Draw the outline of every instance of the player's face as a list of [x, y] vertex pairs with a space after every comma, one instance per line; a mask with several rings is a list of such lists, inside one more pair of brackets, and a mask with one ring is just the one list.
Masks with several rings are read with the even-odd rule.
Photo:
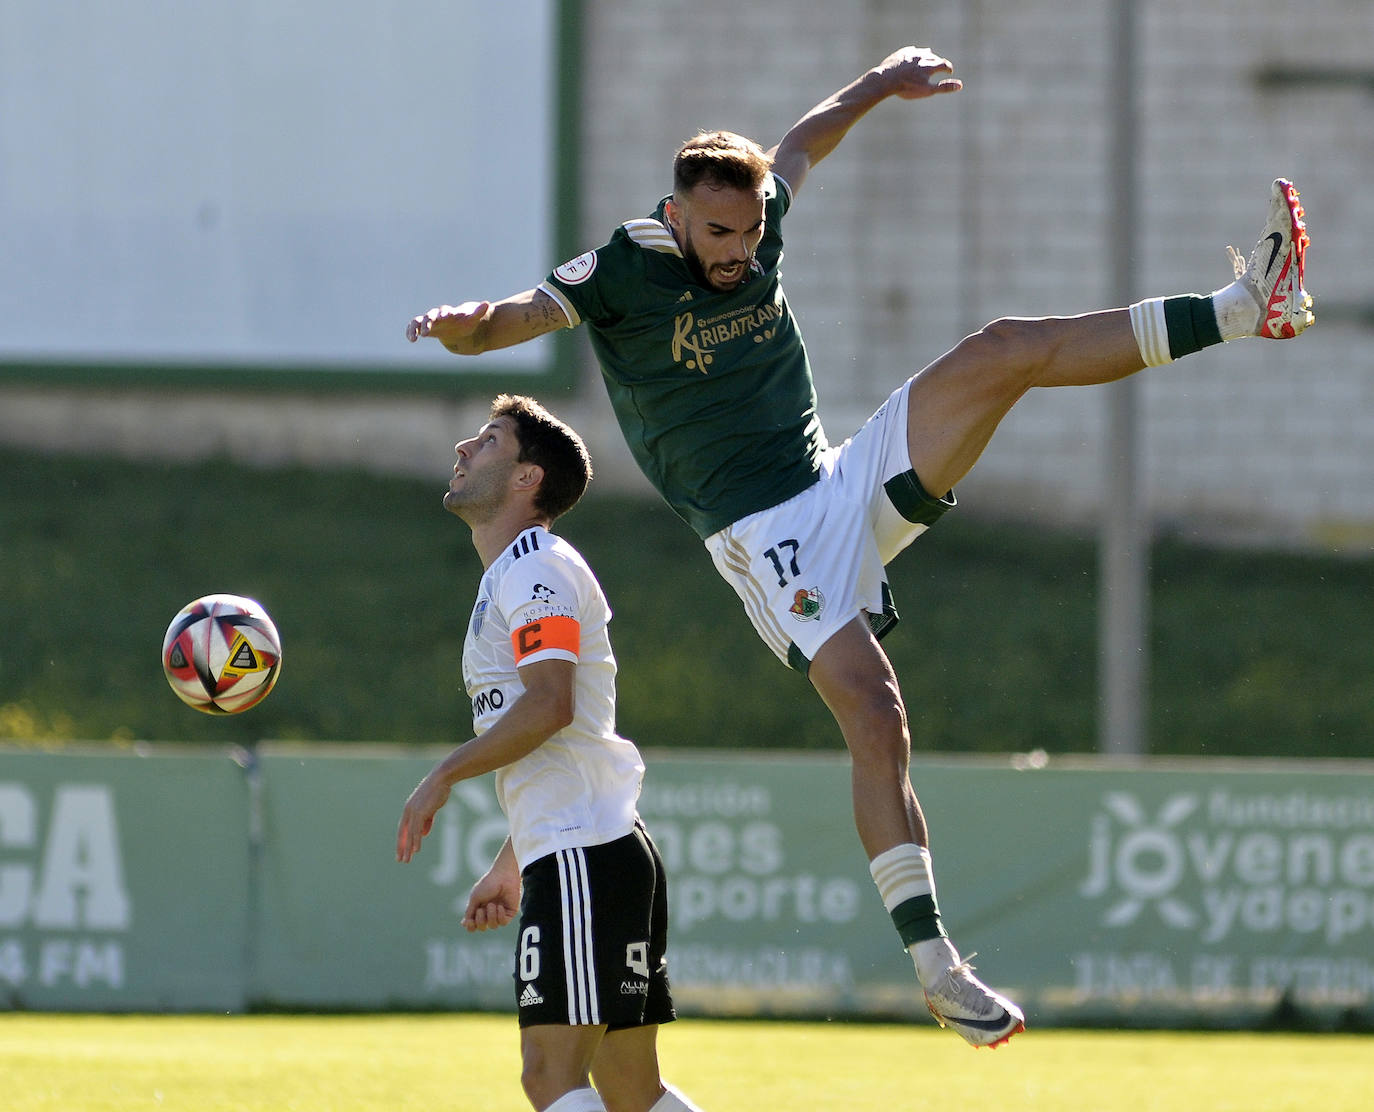
[[520, 448], [511, 420], [506, 417], [499, 417], [485, 425], [476, 435], [455, 445], [457, 459], [443, 504], [446, 509], [468, 520], [500, 508], [510, 489], [510, 478], [518, 465]]
[[763, 235], [765, 200], [761, 192], [712, 187], [703, 183], [693, 188], [680, 205], [671, 201], [666, 214], [679, 246], [699, 282], [715, 290], [728, 292], [738, 287], [748, 275], [751, 258]]

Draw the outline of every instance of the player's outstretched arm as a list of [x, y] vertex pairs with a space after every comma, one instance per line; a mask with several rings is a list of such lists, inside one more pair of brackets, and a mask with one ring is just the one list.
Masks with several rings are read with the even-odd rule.
[[414, 342], [423, 337], [435, 338], [448, 350], [456, 354], [471, 355], [516, 345], [568, 326], [567, 318], [553, 298], [535, 288], [497, 302], [481, 301], [439, 306], [413, 318], [406, 327], [407, 340]]
[[795, 195], [810, 169], [833, 150], [857, 121], [879, 102], [893, 96], [911, 100], [958, 91], [963, 83], [953, 76], [952, 63], [925, 47], [907, 46], [893, 53], [853, 82], [816, 105], [791, 127], [772, 152], [774, 171], [788, 183]]

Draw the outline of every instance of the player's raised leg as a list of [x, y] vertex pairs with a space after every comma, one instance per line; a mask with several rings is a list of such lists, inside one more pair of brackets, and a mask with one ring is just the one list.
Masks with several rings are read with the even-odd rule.
[[913, 469], [924, 488], [938, 497], [955, 487], [978, 460], [1004, 417], [1028, 390], [1037, 386], [1102, 384], [1123, 378], [1145, 368], [1126, 308], [1072, 317], [998, 319], [970, 336], [914, 376], [908, 387], [908, 442]]
[[1305, 252], [1310, 243], [1298, 194], [1291, 182], [1281, 178], [1273, 182], [1265, 226], [1247, 263], [1230, 247], [1236, 280], [1211, 294], [1151, 298], [1124, 308], [1071, 317], [1005, 318], [987, 325], [913, 377], [909, 386], [908, 437], [913, 467], [926, 490], [939, 494], [952, 488], [973, 467], [1002, 419], [1025, 393], [1033, 387], [1092, 385], [1116, 381], [1149, 366], [1161, 365], [1216, 344], [1251, 337], [1282, 339], [1295, 337], [1313, 323], [1312, 299], [1304, 288]]
[[[1225, 341], [1248, 337], [1291, 338], [1313, 323], [1312, 302], [1303, 285], [1308, 237], [1298, 196], [1290, 181], [1274, 181], [1265, 227], [1247, 263], [1230, 248], [1237, 279], [1211, 295], [1155, 298], [1124, 308], [1071, 317], [996, 320], [913, 377], [908, 386], [908, 441], [912, 466], [924, 489], [938, 495], [953, 488], [974, 465], [1006, 413], [1032, 387], [1105, 384]], [[813, 664], [811, 676], [841, 725], [855, 760], [855, 808], [875, 883], [916, 966], [932, 1015], [976, 1046], [997, 1046], [1025, 1027], [1020, 1008], [976, 979], [945, 934], [938, 909], [927, 832], [903, 763], [899, 781], [895, 765], [909, 750], [909, 733], [894, 679], [890, 697], [881, 682], [856, 687], [853, 673], [822, 652]], [[910, 840], [896, 841], [902, 807], [906, 810]], [[906, 784], [910, 802], [899, 802], [897, 783]], [[855, 651], [834, 639], [835, 657]]]

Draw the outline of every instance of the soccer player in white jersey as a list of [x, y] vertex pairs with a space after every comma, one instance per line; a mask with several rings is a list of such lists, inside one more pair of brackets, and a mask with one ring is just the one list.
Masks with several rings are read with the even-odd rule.
[[666, 973], [667, 881], [661, 859], [636, 811], [644, 767], [635, 745], [615, 733], [615, 662], [607, 632], [611, 613], [599, 583], [579, 553], [549, 527], [580, 498], [591, 476], [591, 463], [579, 435], [531, 398], [501, 394], [478, 434], [455, 445], [457, 460], [443, 505], [468, 525], [485, 569], [462, 649], [464, 682], [472, 701], [475, 736], [438, 762], [407, 799], [397, 830], [397, 860], [410, 862], [456, 782], [492, 772], [511, 833], [487, 873], [471, 888], [463, 923], [470, 932], [498, 928], [519, 916], [515, 975], [525, 1094], [538, 1112], [700, 1112], [682, 1094], [662, 1083], [657, 1060], [657, 1027], [675, 1017]]
[[[1284, 178], [1273, 181], [1265, 227], [1248, 263], [1232, 252], [1236, 280], [1210, 294], [1150, 298], [1134, 305], [1071, 317], [1007, 318], [991, 323], [900, 384], [862, 429], [841, 445], [830, 446], [818, 418], [811, 366], [779, 279], [783, 247], [781, 225], [812, 170], [871, 108], [889, 98], [920, 100], [961, 90], [948, 59], [911, 45], [897, 51], [801, 116], [770, 152], [728, 130], [704, 133], [683, 144], [674, 161], [673, 190], [649, 217], [625, 222], [603, 246], [563, 263], [534, 288], [501, 300], [442, 305], [410, 320], [408, 338], [433, 337], [456, 354], [470, 355], [517, 344], [555, 330], [585, 324], [626, 442], [651, 483], [703, 540], [719, 572], [736, 590], [761, 638], [785, 664], [804, 672], [836, 720], [850, 752], [855, 822], [877, 889], [912, 960], [932, 1015], [976, 1046], [997, 1046], [1025, 1027], [1021, 1009], [980, 981], [949, 940], [936, 901], [929, 832], [909, 775], [910, 721], [893, 670], [879, 643], [897, 619], [884, 568], [898, 553], [956, 504], [953, 489], [979, 458], [1002, 418], [1032, 388], [1102, 384], [1230, 340], [1295, 338], [1314, 320], [1304, 282], [1305, 225], [1296, 190]], [[991, 814], [980, 821], [1006, 826], [1010, 846], [1016, 823]]]

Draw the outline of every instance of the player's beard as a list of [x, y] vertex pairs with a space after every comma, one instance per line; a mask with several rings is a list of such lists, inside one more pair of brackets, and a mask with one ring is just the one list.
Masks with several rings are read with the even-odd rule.
[[495, 467], [488, 466], [474, 471], [464, 471], [463, 481], [456, 491], [451, 486], [442, 499], [444, 508], [469, 524], [476, 524], [492, 516], [500, 507], [504, 499], [510, 476], [518, 465], [518, 461], [508, 461], [505, 466]]
[[752, 260], [746, 260], [742, 265], [740, 277], [732, 284], [722, 285], [712, 280], [708, 271], [693, 243], [691, 237], [687, 235], [682, 249], [683, 255], [694, 278], [698, 284], [719, 292], [732, 292], [742, 284], [750, 272], [750, 264]]

